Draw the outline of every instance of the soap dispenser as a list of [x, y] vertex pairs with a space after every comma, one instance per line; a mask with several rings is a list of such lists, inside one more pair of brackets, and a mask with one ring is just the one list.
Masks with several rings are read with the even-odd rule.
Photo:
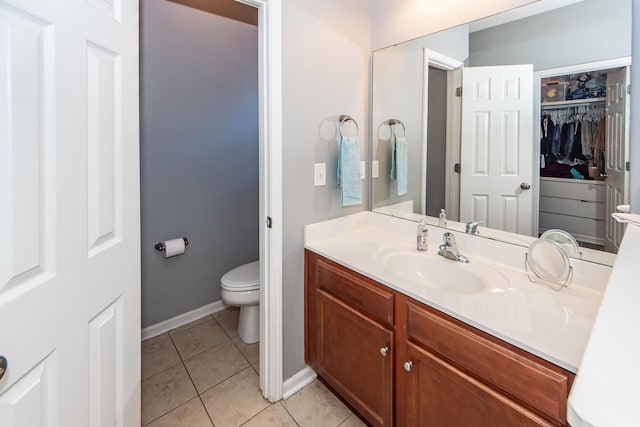
[[438, 226], [442, 227], [446, 227], [447, 222], [445, 209], [441, 209], [439, 216], [438, 222]]
[[419, 223], [417, 229], [417, 251], [427, 251], [427, 244], [428, 232], [426, 219], [422, 219]]

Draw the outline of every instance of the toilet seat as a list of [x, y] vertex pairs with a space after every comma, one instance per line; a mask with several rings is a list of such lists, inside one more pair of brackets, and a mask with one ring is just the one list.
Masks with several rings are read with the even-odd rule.
[[227, 272], [221, 279], [221, 287], [225, 290], [235, 292], [259, 290], [260, 286], [259, 267], [259, 261], [255, 261], [237, 267]]

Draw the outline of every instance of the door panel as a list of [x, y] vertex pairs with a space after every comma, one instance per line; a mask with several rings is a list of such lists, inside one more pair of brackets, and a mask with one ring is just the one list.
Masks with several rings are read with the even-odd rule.
[[121, 237], [122, 200], [121, 181], [121, 158], [122, 148], [121, 125], [122, 109], [119, 83], [122, 79], [119, 55], [89, 41], [86, 49], [87, 63], [87, 139], [88, 161], [88, 238], [89, 252], [91, 256], [114, 243]]
[[11, 0], [11, 4], [0, 0], [0, 205], [0, 354], [8, 359], [8, 369], [0, 383], [0, 424], [7, 425], [104, 426], [140, 425], [140, 320], [138, 90], [138, 2], [66, 0]]
[[521, 188], [520, 183], [532, 183], [533, 165], [533, 152], [531, 148], [533, 133], [532, 120], [533, 114], [532, 65], [519, 65], [514, 66], [463, 68], [463, 97], [461, 163], [460, 222], [483, 221], [486, 226], [506, 231], [532, 235], [532, 192]]
[[626, 170], [626, 159], [628, 159], [628, 144], [627, 140], [628, 130], [628, 125], [625, 119], [628, 115], [629, 109], [629, 100], [627, 94], [627, 77], [626, 68], [621, 68], [620, 70], [607, 75], [606, 145], [605, 150], [605, 170], [607, 177], [605, 181], [605, 250], [612, 252], [617, 252], [624, 232], [625, 225], [616, 221], [611, 217], [611, 213], [617, 212], [616, 206], [626, 204], [628, 200], [628, 174]]

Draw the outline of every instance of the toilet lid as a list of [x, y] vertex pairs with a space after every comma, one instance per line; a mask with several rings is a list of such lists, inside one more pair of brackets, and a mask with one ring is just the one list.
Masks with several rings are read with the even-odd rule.
[[221, 279], [221, 287], [227, 290], [240, 291], [246, 291], [259, 289], [260, 282], [259, 281], [259, 261], [255, 261], [247, 264], [241, 265], [227, 272]]

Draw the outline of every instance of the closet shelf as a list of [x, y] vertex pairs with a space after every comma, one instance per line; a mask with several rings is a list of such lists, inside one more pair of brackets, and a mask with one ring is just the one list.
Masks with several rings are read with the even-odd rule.
[[602, 97], [600, 98], [592, 98], [562, 101], [544, 102], [541, 103], [541, 107], [544, 108], [573, 107], [571, 106], [585, 106], [597, 104], [606, 102], [606, 97]]

